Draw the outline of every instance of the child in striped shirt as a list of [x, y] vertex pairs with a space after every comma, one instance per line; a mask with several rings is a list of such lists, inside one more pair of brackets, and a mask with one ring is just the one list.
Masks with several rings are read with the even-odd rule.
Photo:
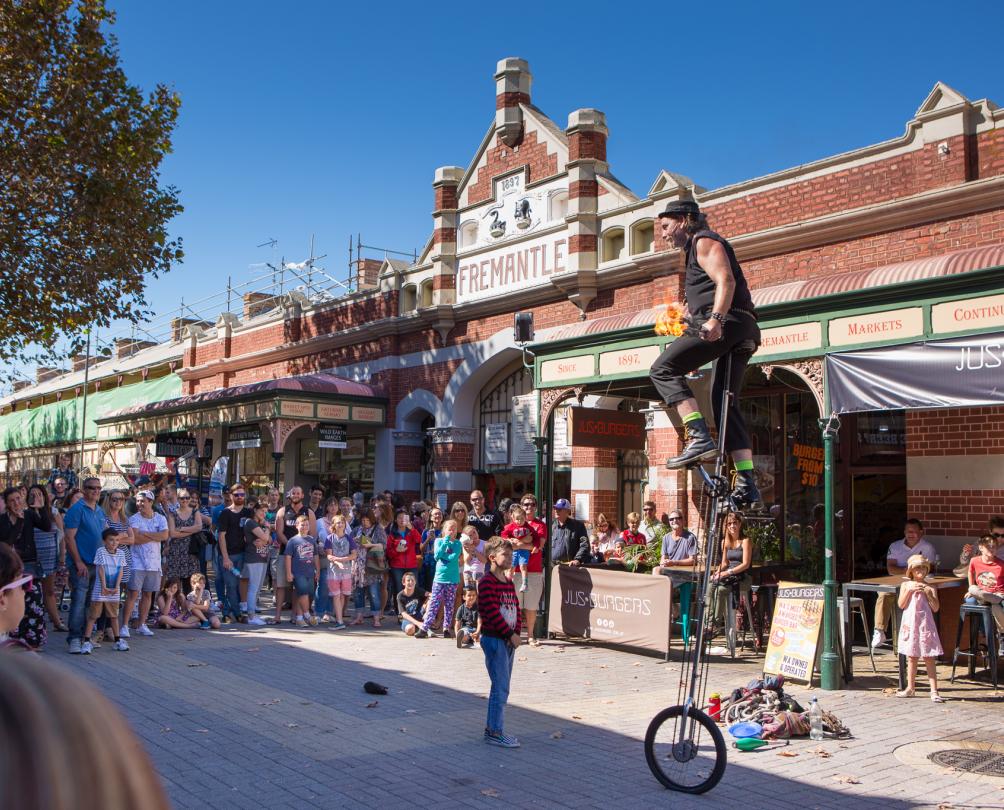
[[504, 733], [504, 710], [508, 697], [516, 647], [520, 645], [521, 622], [518, 598], [513, 584], [505, 574], [512, 564], [512, 551], [507, 540], [494, 535], [487, 541], [485, 550], [490, 569], [478, 584], [478, 609], [481, 620], [481, 644], [491, 684], [488, 706], [487, 721], [484, 737], [486, 743], [508, 748], [517, 748], [520, 744], [517, 738]]

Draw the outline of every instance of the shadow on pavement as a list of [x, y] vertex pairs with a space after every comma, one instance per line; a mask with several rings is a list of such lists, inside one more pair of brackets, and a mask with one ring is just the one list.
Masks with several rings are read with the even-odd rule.
[[[178, 631], [136, 641], [128, 654], [113, 653], [107, 645], [87, 658], [69, 658], [57, 647], [45, 657], [93, 680], [119, 705], [149, 751], [177, 807], [381, 807], [420, 803], [444, 806], [611, 807], [619, 808], [743, 806], [808, 808], [845, 806], [856, 799], [826, 776], [827, 784], [797, 781], [770, 773], [774, 753], [742, 754], [730, 748], [729, 766], [719, 787], [699, 798], [664, 790], [647, 770], [642, 741], [648, 719], [622, 733], [547, 713], [550, 700], [574, 701], [577, 687], [556, 675], [548, 690], [531, 698], [536, 709], [509, 705], [505, 727], [522, 740], [521, 750], [502, 750], [482, 743], [488, 685], [479, 650], [457, 651], [449, 641], [417, 642], [414, 653], [401, 656], [401, 671], [370, 666], [312, 648], [312, 633], [282, 632], [282, 636], [232, 632], [204, 635]], [[338, 637], [348, 653], [393, 631], [358, 630]], [[369, 679], [390, 687], [388, 696], [368, 696], [361, 687]], [[476, 656], [476, 666], [448, 664], [450, 655]], [[915, 807], [914, 803], [882, 798], [883, 810]], [[429, 660], [429, 682], [406, 671], [419, 669]], [[805, 762], [807, 768], [824, 769], [826, 762]], [[518, 667], [513, 691], [520, 692]], [[664, 707], [653, 703], [651, 715]]]

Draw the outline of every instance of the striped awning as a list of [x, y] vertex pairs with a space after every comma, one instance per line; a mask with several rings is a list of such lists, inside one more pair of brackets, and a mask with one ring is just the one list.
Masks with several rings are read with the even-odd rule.
[[[1004, 244], [957, 251], [933, 257], [885, 265], [871, 269], [796, 281], [752, 290], [752, 295], [755, 305], [761, 307], [843, 293], [960, 274], [1004, 265]], [[627, 314], [615, 315], [542, 330], [536, 336], [536, 343], [547, 343], [653, 325], [665, 306], [658, 306]]]

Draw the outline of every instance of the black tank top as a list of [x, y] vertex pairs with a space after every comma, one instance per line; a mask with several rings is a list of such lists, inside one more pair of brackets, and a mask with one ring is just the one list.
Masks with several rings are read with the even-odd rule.
[[696, 247], [699, 239], [707, 238], [722, 244], [728, 257], [735, 280], [735, 286], [730, 310], [726, 319], [734, 321], [742, 317], [743, 311], [755, 319], [756, 315], [749, 288], [733, 249], [727, 240], [711, 230], [701, 230], [692, 235], [686, 247], [685, 294], [688, 307], [691, 313], [700, 321], [706, 320], [712, 312], [716, 287], [715, 282], [698, 263]]
[[296, 520], [301, 515], [311, 515], [309, 508], [302, 504], [299, 511], [294, 511], [291, 506], [286, 506], [284, 513], [284, 534], [287, 541], [298, 535], [298, 530], [296, 526]]

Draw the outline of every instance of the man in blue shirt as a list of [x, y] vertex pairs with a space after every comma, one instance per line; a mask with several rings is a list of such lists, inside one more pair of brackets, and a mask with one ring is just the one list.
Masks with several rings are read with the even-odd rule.
[[71, 558], [69, 573], [71, 599], [68, 622], [68, 641], [70, 654], [80, 654], [85, 621], [95, 580], [94, 558], [98, 548], [102, 546], [101, 535], [106, 526], [106, 515], [98, 505], [101, 492], [101, 484], [98, 478], [88, 477], [83, 482], [83, 498], [71, 507], [64, 517], [64, 538], [67, 551]]
[[662, 540], [662, 546], [660, 558], [660, 565], [654, 568], [652, 573], [656, 575], [667, 575], [676, 580], [673, 576], [674, 568], [679, 570], [693, 567], [695, 563], [698, 541], [695, 535], [688, 530], [684, 524], [682, 512], [674, 509], [669, 516], [671, 530], [665, 533]]

